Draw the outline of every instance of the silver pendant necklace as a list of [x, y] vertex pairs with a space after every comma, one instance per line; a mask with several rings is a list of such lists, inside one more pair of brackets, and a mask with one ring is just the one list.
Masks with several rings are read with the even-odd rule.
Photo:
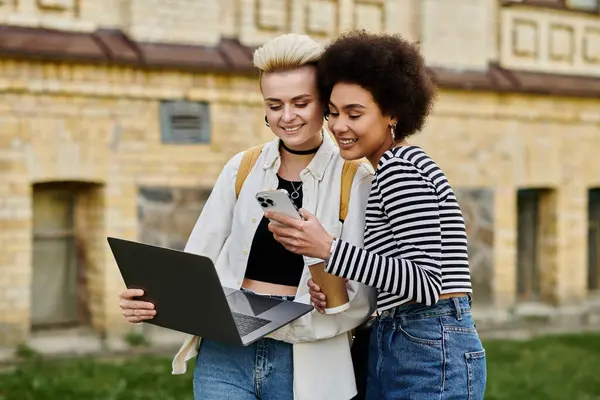
[[299, 190], [300, 190], [302, 186], [302, 181], [297, 189], [293, 184], [294, 183], [290, 181], [291, 186], [292, 184], [293, 191], [290, 195], [290, 197], [294, 200], [298, 199], [299, 197]]

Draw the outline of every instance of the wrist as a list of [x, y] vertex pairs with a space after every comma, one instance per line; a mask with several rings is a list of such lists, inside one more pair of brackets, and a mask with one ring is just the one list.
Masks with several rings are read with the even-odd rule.
[[324, 241], [324, 247], [323, 245], [324, 253], [324, 257], [320, 257], [326, 262], [328, 262], [333, 252], [334, 248], [335, 240], [336, 240], [333, 236], [329, 235], [327, 239], [327, 240]]

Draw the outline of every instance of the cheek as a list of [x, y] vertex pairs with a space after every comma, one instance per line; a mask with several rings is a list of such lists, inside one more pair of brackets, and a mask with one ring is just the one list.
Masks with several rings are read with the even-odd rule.
[[363, 116], [357, 120], [353, 120], [351, 127], [355, 134], [364, 141], [373, 138], [373, 121], [371, 121], [369, 117]]
[[332, 132], [333, 132], [333, 128], [335, 124], [332, 117], [331, 116], [327, 122], [327, 126], [329, 131]]
[[323, 124], [324, 112], [319, 106], [312, 106], [312, 105], [298, 112], [302, 115], [303, 119], [308, 122], [312, 124]]
[[265, 108], [265, 114], [269, 120], [274, 121], [276, 121], [278, 118], [278, 112], [276, 111], [274, 111], [269, 108]]

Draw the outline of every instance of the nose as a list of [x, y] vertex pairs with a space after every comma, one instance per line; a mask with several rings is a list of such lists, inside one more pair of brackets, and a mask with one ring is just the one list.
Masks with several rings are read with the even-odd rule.
[[292, 107], [286, 106], [285, 105], [282, 120], [285, 122], [290, 122], [294, 120], [296, 116], [292, 109]]
[[336, 118], [334, 122], [330, 119], [329, 125], [330, 131], [335, 134], [343, 133], [348, 131], [348, 126], [340, 119], [342, 118]]

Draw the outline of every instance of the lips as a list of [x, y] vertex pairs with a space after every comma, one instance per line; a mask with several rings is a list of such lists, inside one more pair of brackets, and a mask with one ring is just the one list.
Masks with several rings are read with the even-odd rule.
[[301, 128], [305, 125], [304, 124], [300, 124], [302, 125], [298, 125], [289, 127], [279, 127], [287, 133], [289, 133], [291, 134], [296, 132]]
[[346, 145], [350, 145], [357, 142], [359, 140], [357, 139], [346, 139], [338, 138], [338, 139], [339, 144]]

